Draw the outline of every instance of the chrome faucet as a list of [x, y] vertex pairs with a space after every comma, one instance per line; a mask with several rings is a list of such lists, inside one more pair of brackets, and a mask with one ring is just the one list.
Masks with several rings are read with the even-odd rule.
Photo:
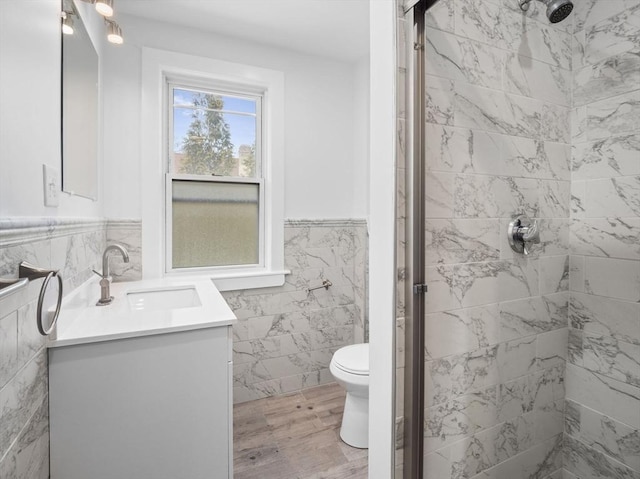
[[126, 249], [122, 246], [118, 244], [114, 244], [106, 247], [103, 253], [102, 264], [102, 274], [98, 273], [97, 271], [93, 270], [94, 273], [101, 277], [101, 279], [99, 283], [101, 288], [101, 296], [96, 305], [99, 306], [104, 306], [110, 304], [114, 298], [110, 294], [111, 279], [109, 265], [109, 251], [118, 251], [122, 256], [125, 263], [129, 263], [129, 255]]

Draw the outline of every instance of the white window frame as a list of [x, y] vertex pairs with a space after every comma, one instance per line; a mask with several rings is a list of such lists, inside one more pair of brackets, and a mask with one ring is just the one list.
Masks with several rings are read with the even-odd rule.
[[[289, 273], [284, 267], [284, 76], [282, 72], [262, 68], [144, 47], [142, 53], [141, 165], [142, 201], [142, 258], [144, 278], [209, 276], [221, 291], [284, 285], [284, 276]], [[247, 96], [258, 95], [262, 97], [262, 122], [260, 126], [262, 163], [260, 194], [261, 198], [261, 262], [257, 265], [171, 269], [168, 257], [171, 253], [169, 231], [166, 226], [171, 212], [171, 179], [187, 178], [207, 181], [205, 176], [193, 175], [171, 175], [168, 170], [169, 146], [173, 140], [169, 138], [169, 115], [173, 108], [168, 102], [169, 83], [181, 86]], [[247, 178], [216, 177], [216, 181], [240, 181], [245, 183], [255, 181]]]

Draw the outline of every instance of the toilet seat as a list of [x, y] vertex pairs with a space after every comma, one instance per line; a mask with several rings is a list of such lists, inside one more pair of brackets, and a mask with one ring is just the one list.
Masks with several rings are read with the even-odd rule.
[[369, 376], [369, 344], [365, 343], [366, 344], [357, 344], [344, 347], [334, 353], [332, 361], [337, 368], [346, 373], [361, 376]]

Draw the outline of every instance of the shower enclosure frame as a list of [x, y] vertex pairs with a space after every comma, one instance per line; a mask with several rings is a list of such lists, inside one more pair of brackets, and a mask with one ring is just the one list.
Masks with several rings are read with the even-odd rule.
[[405, 268], [405, 340], [404, 409], [404, 464], [403, 473], [404, 479], [422, 479], [423, 475], [425, 356], [425, 333], [424, 329], [425, 299], [427, 292], [425, 265], [425, 191], [426, 169], [425, 134], [425, 74], [424, 46], [425, 42], [425, 14], [439, 0], [408, 0], [402, 8], [408, 22], [406, 44], [413, 47], [411, 54], [407, 53], [406, 92], [407, 119], [412, 123], [407, 129], [406, 148], [406, 185]]

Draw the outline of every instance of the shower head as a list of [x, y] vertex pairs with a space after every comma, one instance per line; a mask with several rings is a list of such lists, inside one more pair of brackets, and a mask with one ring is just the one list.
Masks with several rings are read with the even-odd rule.
[[[573, 4], [571, 0], [537, 0], [539, 1], [547, 6], [546, 15], [551, 23], [557, 23], [565, 19], [573, 10]], [[530, 0], [519, 0], [520, 8], [524, 11], [528, 11]]]
[[547, 3], [547, 9], [546, 14], [548, 18], [551, 23], [557, 23], [563, 20], [572, 12], [573, 8], [573, 3], [569, 0], [552, 0]]

